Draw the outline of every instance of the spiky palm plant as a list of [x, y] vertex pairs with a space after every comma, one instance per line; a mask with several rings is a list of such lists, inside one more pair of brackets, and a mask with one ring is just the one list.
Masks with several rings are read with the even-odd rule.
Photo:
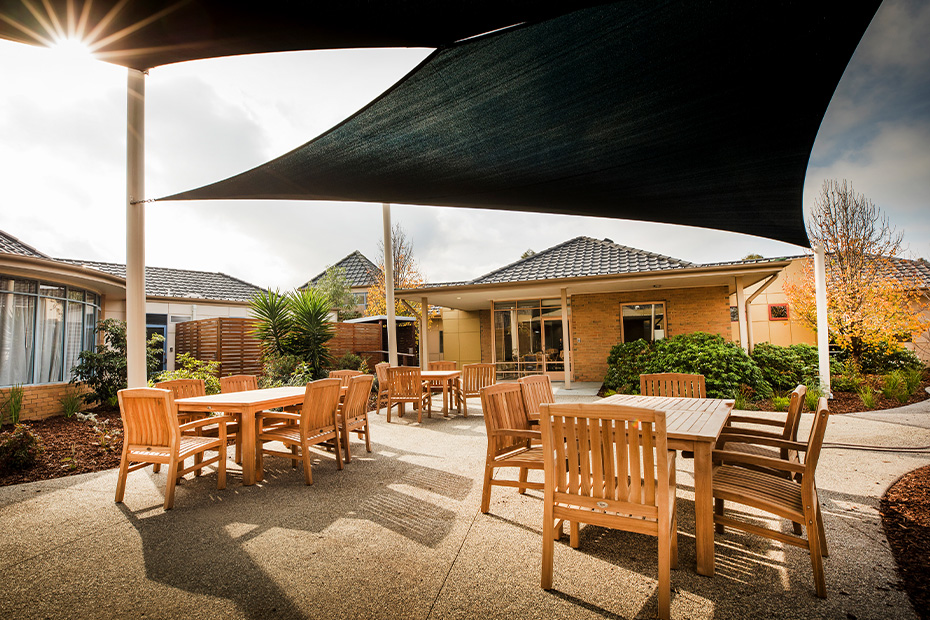
[[265, 354], [285, 354], [289, 352], [294, 322], [288, 300], [288, 296], [276, 290], [269, 290], [261, 292], [254, 296], [250, 305], [251, 315], [256, 321], [256, 326], [253, 333], [261, 342]]
[[288, 296], [288, 304], [292, 319], [293, 346], [292, 353], [302, 358], [312, 367], [314, 379], [324, 377], [324, 368], [330, 365], [332, 361], [326, 344], [334, 335], [334, 331], [327, 320], [331, 307], [329, 296], [317, 289], [296, 290]]

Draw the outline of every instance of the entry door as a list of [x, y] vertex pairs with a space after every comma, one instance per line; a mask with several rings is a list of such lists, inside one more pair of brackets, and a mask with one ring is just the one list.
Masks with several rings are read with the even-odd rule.
[[564, 345], [563, 340], [562, 321], [560, 317], [556, 319], [547, 319], [543, 320], [543, 326], [544, 350], [546, 353], [546, 374], [552, 378], [560, 381], [564, 380]]
[[149, 324], [146, 329], [146, 341], [148, 341], [152, 334], [160, 334], [164, 339], [162, 344], [161, 359], [161, 366], [155, 370], [159, 372], [166, 370], [166, 358], [167, 336], [167, 325], [153, 325]]

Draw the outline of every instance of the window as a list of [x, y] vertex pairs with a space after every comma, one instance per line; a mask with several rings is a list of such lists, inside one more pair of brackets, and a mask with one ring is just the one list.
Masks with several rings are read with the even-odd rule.
[[499, 379], [510, 379], [527, 374], [564, 371], [564, 352], [561, 299], [534, 299], [528, 300], [494, 302], [493, 309], [494, 343]]
[[651, 342], [655, 340], [665, 339], [666, 328], [665, 315], [665, 305], [661, 302], [655, 303], [625, 304], [621, 305], [621, 319], [623, 342], [630, 342], [641, 339]]
[[738, 322], [739, 320], [739, 315], [738, 306], [730, 306], [730, 318], [731, 322]]
[[358, 292], [352, 293], [354, 300], [355, 304], [358, 305], [363, 306], [367, 305], [367, 292]]
[[94, 293], [56, 284], [14, 278], [0, 275], [0, 386], [68, 381], [71, 377], [70, 369], [77, 363], [81, 351], [95, 348], [95, 328], [99, 313], [99, 297]]
[[788, 320], [789, 318], [789, 310], [787, 304], [768, 304], [769, 314], [769, 319], [773, 321]]

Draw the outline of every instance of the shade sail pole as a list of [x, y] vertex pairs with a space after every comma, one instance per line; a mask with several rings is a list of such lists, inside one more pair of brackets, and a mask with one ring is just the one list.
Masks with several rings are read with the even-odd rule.
[[145, 273], [145, 231], [144, 182], [144, 140], [145, 72], [129, 69], [127, 87], [127, 202], [126, 225], [126, 309], [127, 331], [127, 370], [129, 387], [145, 387], [147, 380], [146, 372]]
[[827, 311], [826, 275], [825, 264], [825, 253], [822, 245], [818, 244], [812, 247], [814, 255], [815, 295], [817, 318], [817, 337], [820, 383], [824, 393], [828, 398], [832, 398], [830, 379], [829, 348], [829, 341]]
[[398, 366], [395, 307], [394, 296], [394, 275], [390, 204], [383, 202], [383, 217], [385, 285], [385, 296], [387, 320], [388, 341], [389, 363], [393, 366]]

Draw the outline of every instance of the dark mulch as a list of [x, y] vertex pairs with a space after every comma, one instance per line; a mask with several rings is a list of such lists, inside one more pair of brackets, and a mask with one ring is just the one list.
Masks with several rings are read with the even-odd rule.
[[897, 563], [900, 576], [914, 608], [920, 618], [930, 620], [930, 524], [930, 466], [926, 466], [905, 475], [890, 488], [880, 502], [880, 511], [886, 536]]
[[[25, 422], [39, 438], [42, 449], [35, 466], [23, 471], [0, 471], [0, 486], [50, 479], [103, 470], [119, 466], [122, 443], [122, 424], [118, 410], [98, 410], [96, 425], [73, 418], [57, 417], [39, 421]], [[10, 430], [12, 426], [6, 425], [3, 430]]]

